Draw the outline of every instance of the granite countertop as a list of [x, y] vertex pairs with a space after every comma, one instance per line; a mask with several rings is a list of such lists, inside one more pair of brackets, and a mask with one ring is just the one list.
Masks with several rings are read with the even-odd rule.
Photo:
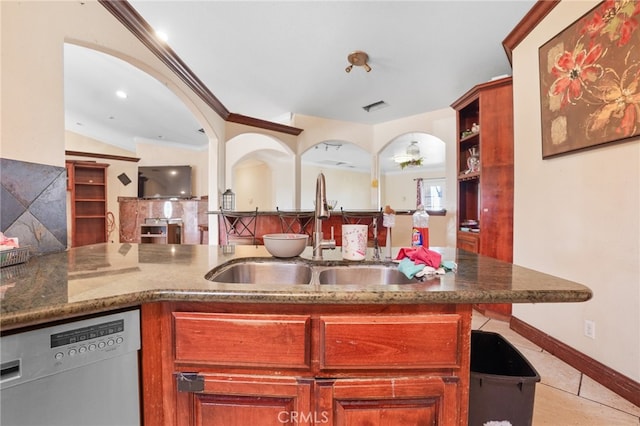
[[[0, 288], [0, 329], [5, 330], [139, 305], [146, 302], [182, 300], [239, 303], [356, 304], [506, 303], [577, 302], [589, 300], [593, 294], [588, 288], [580, 284], [486, 257], [450, 248], [433, 248], [442, 253], [443, 260], [452, 260], [458, 264], [458, 270], [414, 284], [390, 285], [321, 285], [317, 284], [285, 285], [275, 283], [253, 284], [215, 283], [204, 278], [208, 271], [229, 261], [238, 262], [242, 258], [261, 260], [273, 259], [263, 246], [219, 246], [105, 243], [71, 249], [67, 251], [33, 258], [24, 264], [2, 268], [2, 284]], [[373, 263], [373, 261], [351, 262], [341, 260], [341, 250], [324, 250], [324, 265]], [[310, 246], [296, 261], [315, 263]], [[394, 257], [400, 248], [394, 248]]]
[[[282, 210], [257, 210], [257, 216], [266, 216], [277, 215], [280, 213], [306, 213], [313, 212], [313, 209], [286, 209]], [[381, 212], [380, 210], [370, 209], [345, 209], [344, 211], [348, 213], [355, 213], [375, 215]], [[447, 211], [443, 209], [444, 210], [427, 210], [427, 213], [431, 216], [445, 216]], [[396, 210], [394, 214], [399, 215], [412, 215], [416, 210]], [[331, 215], [342, 216], [342, 212], [340, 208], [331, 210]], [[207, 211], [207, 214], [217, 215], [222, 214], [222, 211], [218, 210]], [[235, 210], [232, 212], [241, 213], [252, 213], [256, 210]]]

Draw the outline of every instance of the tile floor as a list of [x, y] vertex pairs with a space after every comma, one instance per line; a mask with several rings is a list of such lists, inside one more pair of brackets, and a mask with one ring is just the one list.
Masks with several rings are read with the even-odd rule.
[[588, 426], [640, 426], [640, 408], [622, 398], [567, 364], [542, 349], [510, 329], [508, 323], [486, 317], [474, 310], [472, 320], [472, 328], [498, 333], [516, 347], [534, 367], [541, 377], [541, 381], [536, 384], [533, 419], [533, 426], [567, 426], [571, 425]]

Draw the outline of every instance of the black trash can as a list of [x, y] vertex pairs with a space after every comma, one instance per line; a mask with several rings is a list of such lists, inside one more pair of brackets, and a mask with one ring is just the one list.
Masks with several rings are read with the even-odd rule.
[[471, 337], [471, 366], [469, 400], [469, 426], [481, 426], [490, 421], [506, 421], [515, 426], [530, 426], [532, 421], [535, 391], [535, 384], [541, 380], [538, 373], [522, 354], [499, 334], [495, 333], [473, 330]]

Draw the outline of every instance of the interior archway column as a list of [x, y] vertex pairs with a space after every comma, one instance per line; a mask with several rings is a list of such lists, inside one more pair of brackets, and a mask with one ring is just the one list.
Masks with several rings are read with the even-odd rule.
[[372, 161], [370, 187], [371, 197], [370, 201], [372, 208], [377, 209], [381, 208], [380, 201], [381, 196], [380, 189], [380, 176], [379, 157], [379, 153], [374, 154], [376, 155], [372, 155]]
[[294, 161], [294, 180], [293, 178], [294, 186], [294, 209], [298, 210], [301, 209], [302, 189], [301, 182], [302, 178], [301, 153], [296, 153]]
[[222, 195], [226, 188], [227, 182], [226, 146], [227, 141], [224, 139], [217, 144], [217, 150], [211, 150], [211, 152], [215, 152], [217, 159], [212, 159], [212, 164], [217, 164], [216, 171], [218, 183], [217, 188], [217, 193], [216, 204], [215, 208], [216, 210], [221, 206], [219, 206]]

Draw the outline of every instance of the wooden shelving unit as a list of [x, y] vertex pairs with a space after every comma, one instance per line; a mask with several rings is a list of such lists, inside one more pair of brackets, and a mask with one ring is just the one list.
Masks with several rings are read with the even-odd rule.
[[181, 226], [177, 224], [163, 223], [158, 223], [156, 224], [141, 224], [140, 229], [141, 243], [162, 244], [181, 244]]
[[71, 193], [71, 209], [72, 243], [73, 247], [99, 243], [107, 241], [107, 168], [109, 164], [79, 161], [67, 161], [66, 165], [68, 177], [67, 186]]
[[[457, 247], [463, 249], [509, 262], [513, 261], [513, 147], [514, 143], [513, 130], [513, 101], [511, 76], [478, 85], [474, 87], [451, 105], [456, 110], [457, 116], [458, 146], [457, 152], [458, 176], [458, 218]], [[479, 154], [479, 170], [470, 171], [468, 166], [469, 150], [473, 147], [477, 147]], [[507, 315], [511, 313], [511, 305], [483, 305], [488, 310]]]

